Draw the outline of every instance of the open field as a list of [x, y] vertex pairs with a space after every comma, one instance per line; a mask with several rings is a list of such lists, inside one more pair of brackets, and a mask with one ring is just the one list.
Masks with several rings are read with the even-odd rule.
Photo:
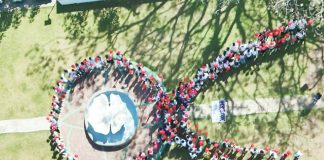
[[[118, 8], [57, 14], [54, 10], [50, 15], [51, 25], [44, 25], [51, 8], [17, 10], [9, 12], [1, 12], [0, 24], [1, 28], [0, 55], [0, 71], [4, 76], [0, 76], [0, 98], [4, 100], [0, 104], [5, 111], [0, 113], [0, 119], [33, 117], [47, 114], [50, 98], [51, 88], [63, 69], [85, 57], [96, 54], [107, 49], [121, 49], [129, 57], [135, 61], [142, 62], [156, 71], [164, 75], [168, 88], [172, 89], [178, 82], [178, 80], [186, 76], [191, 76], [200, 65], [208, 61], [239, 37], [244, 41], [251, 39], [255, 32], [267, 27], [277, 27], [279, 19], [265, 10], [265, 2], [251, 1], [242, 2], [239, 7], [234, 4], [223, 10], [221, 16], [213, 15], [217, 3], [211, 2], [207, 5], [185, 1], [162, 2], [151, 4], [143, 4], [134, 9]], [[299, 88], [304, 84], [308, 65], [312, 62], [309, 56], [317, 45], [311, 37], [308, 45], [304, 46], [296, 53], [292, 53], [288, 56], [279, 56], [273, 60], [254, 67], [244, 73], [240, 72], [233, 75], [226, 84], [220, 83], [215, 87], [211, 87], [208, 93], [198, 98], [198, 102], [207, 102], [216, 98], [247, 99], [258, 97], [275, 97], [285, 95], [293, 95], [300, 94]], [[316, 88], [323, 89], [323, 84], [319, 84]], [[258, 7], [251, 7], [253, 2]]]
[[[208, 62], [238, 38], [245, 42], [253, 38], [255, 33], [264, 29], [277, 27], [282, 20], [266, 9], [266, 1], [248, 0], [225, 7], [218, 6], [217, 1], [211, 1], [206, 5], [196, 1], [184, 0], [182, 1], [161, 1], [154, 3], [145, 3], [129, 8], [122, 7], [76, 12], [58, 13], [50, 8], [21, 9], [8, 12], [0, 12], [0, 78], [0, 120], [19, 118], [29, 118], [39, 116], [45, 116], [49, 111], [51, 96], [51, 88], [64, 69], [88, 56], [95, 55], [108, 49], [120, 50], [134, 61], [141, 62], [152, 70], [163, 74], [168, 91], [174, 88], [180, 79], [187, 76], [191, 77], [201, 65]], [[268, 61], [256, 62], [252, 66], [233, 73], [226, 82], [218, 81], [203, 94], [199, 95], [194, 103], [207, 103], [213, 100], [225, 98], [232, 101], [236, 99], [277, 98], [281, 98], [285, 96], [308, 95], [324, 90], [323, 75], [324, 62], [323, 41], [309, 34], [307, 40], [302, 46], [288, 54], [282, 51], [271, 57]], [[210, 120], [195, 120], [204, 129], [206, 125], [211, 137], [217, 140], [227, 137], [234, 140], [241, 145], [247, 145], [252, 142], [263, 146], [268, 144], [273, 147], [277, 143], [279, 148], [301, 149], [309, 160], [320, 160], [324, 155], [318, 153], [324, 147], [323, 140], [324, 112], [320, 110], [313, 110], [308, 114], [301, 114], [297, 112], [262, 114], [232, 117], [224, 124], [211, 124]], [[5, 159], [50, 159], [52, 155], [50, 147], [46, 142], [49, 132], [37, 132], [21, 134], [0, 134], [0, 154]], [[166, 155], [166, 159], [183, 159], [177, 155], [177, 150], [172, 150]], [[299, 89], [305, 84], [309, 84], [311, 90], [303, 90]], [[50, 12], [51, 24], [45, 25]], [[223, 8], [219, 14], [215, 14], [215, 9]]]
[[[277, 147], [280, 149], [284, 150], [288, 148], [292, 150], [298, 149], [302, 151], [307, 160], [320, 160], [324, 155], [318, 151], [324, 149], [324, 135], [322, 134], [324, 130], [324, 111], [322, 110], [315, 109], [308, 113], [295, 111], [283, 113], [255, 114], [243, 116], [231, 117], [223, 124], [214, 124], [209, 120], [195, 120], [195, 122], [199, 124], [199, 129], [209, 132], [210, 137], [216, 140], [220, 140], [227, 137], [234, 141], [241, 146], [249, 146], [252, 142], [257, 146], [266, 146]], [[45, 142], [49, 135], [47, 131], [42, 132], [6, 134], [0, 135], [0, 140], [2, 144], [0, 147], [0, 154], [7, 160], [24, 158], [25, 159], [50, 159], [52, 155], [49, 144]], [[182, 159], [188, 156], [186, 153], [179, 154], [180, 149], [174, 149], [165, 155], [164, 159]]]
[[[255, 114], [242, 116], [228, 117], [227, 122], [223, 124], [219, 123], [212, 123], [211, 120], [195, 120], [194, 122], [198, 124], [200, 129], [208, 132], [209, 137], [217, 141], [220, 141], [227, 137], [230, 141], [234, 141], [239, 145], [249, 147], [252, 142], [257, 147], [262, 147], [266, 146], [275, 147], [282, 151], [289, 149], [293, 151], [299, 150], [304, 153], [303, 159], [312, 160], [321, 160], [324, 155], [324, 153], [317, 152], [324, 149], [324, 135], [322, 134], [324, 130], [324, 110], [315, 109], [309, 112], [298, 111], [279, 113]], [[173, 149], [166, 156], [167, 159], [183, 159], [180, 157], [188, 157], [188, 154], [179, 154], [179, 149]]]
[[49, 135], [49, 131], [41, 131], [43, 132], [22, 133], [6, 134], [2, 134], [0, 135], [0, 139], [1, 143], [0, 148], [1, 159], [8, 160], [18, 160], [16, 159], [33, 160], [50, 159], [53, 154], [51, 150], [50, 146], [46, 141]]

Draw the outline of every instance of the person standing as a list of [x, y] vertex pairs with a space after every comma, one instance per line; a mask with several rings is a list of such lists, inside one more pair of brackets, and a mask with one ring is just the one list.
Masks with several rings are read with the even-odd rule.
[[292, 160], [299, 160], [299, 159], [303, 154], [299, 151], [297, 151], [294, 155], [294, 159]]

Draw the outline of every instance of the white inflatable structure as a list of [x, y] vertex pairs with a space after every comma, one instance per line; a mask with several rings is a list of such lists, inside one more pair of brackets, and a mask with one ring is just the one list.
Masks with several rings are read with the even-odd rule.
[[121, 91], [102, 91], [96, 93], [90, 100], [85, 111], [85, 124], [87, 133], [93, 142], [99, 145], [104, 146], [119, 146], [125, 144], [130, 141], [135, 134], [138, 122], [137, 117], [136, 107], [133, 101], [129, 98], [128, 94]]

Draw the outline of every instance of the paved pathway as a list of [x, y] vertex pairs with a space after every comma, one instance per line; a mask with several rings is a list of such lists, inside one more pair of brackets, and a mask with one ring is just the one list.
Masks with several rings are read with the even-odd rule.
[[26, 132], [31, 132], [45, 130], [49, 130], [49, 124], [46, 119], [46, 117], [36, 117], [38, 118], [22, 119], [4, 120], [0, 121], [0, 134], [5, 133]]
[[[295, 97], [284, 97], [280, 100], [281, 99], [267, 98], [263, 98], [252, 100], [236, 100], [233, 102], [228, 102], [228, 111], [230, 114], [237, 115], [246, 115], [256, 113], [269, 113], [290, 111], [295, 110], [299, 110], [315, 108], [324, 108], [324, 98], [321, 98], [315, 105], [311, 105], [312, 99], [311, 97], [307, 96], [299, 96]], [[195, 117], [200, 118], [204, 118], [211, 114], [211, 108], [210, 104], [203, 104], [201, 105], [197, 105], [200, 107], [195, 107], [194, 112], [195, 110]]]
[[[234, 115], [244, 115], [256, 113], [265, 113], [278, 112], [278, 111], [282, 112], [294, 110], [302, 110], [311, 107], [311, 97], [299, 96], [297, 97], [284, 97], [280, 102], [280, 99], [266, 98], [259, 99], [253, 100], [244, 100], [240, 101], [238, 100], [234, 102], [228, 102], [229, 112]], [[45, 117], [39, 117], [35, 118], [27, 119], [22, 119], [6, 120], [0, 121], [0, 133], [31, 132], [45, 130], [49, 130], [49, 125]], [[198, 105], [200, 106], [195, 108], [195, 117], [205, 118], [210, 115], [211, 111], [210, 105]], [[323, 98], [317, 102], [314, 108], [324, 108], [324, 98]]]

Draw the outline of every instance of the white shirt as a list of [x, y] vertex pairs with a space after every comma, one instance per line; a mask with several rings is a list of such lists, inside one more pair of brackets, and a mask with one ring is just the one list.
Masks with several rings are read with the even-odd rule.
[[289, 28], [287, 29], [294, 30], [296, 28], [297, 22], [298, 21], [293, 21], [291, 25], [287, 27]]
[[276, 158], [278, 157], [276, 152], [275, 152], [271, 150], [270, 153], [270, 155], [273, 154], [275, 159]]
[[305, 36], [305, 32], [303, 31], [301, 32], [297, 32], [296, 37], [299, 39], [303, 39]]
[[177, 135], [175, 138], [175, 143], [177, 144], [181, 144], [181, 141], [179, 137]]
[[298, 21], [297, 25], [299, 29], [304, 29], [306, 24], [307, 24], [306, 20], [304, 19], [302, 19]]
[[186, 141], [184, 140], [180, 140], [182, 141], [181, 144], [182, 147], [186, 147]]
[[248, 47], [248, 45], [246, 44], [242, 44], [240, 47], [240, 51], [242, 52], [246, 50]]
[[231, 51], [236, 52], [238, 52], [238, 47], [235, 43], [235, 45], [231, 47]]
[[300, 157], [303, 155], [300, 151], [297, 151], [294, 156], [295, 157], [299, 158]]

